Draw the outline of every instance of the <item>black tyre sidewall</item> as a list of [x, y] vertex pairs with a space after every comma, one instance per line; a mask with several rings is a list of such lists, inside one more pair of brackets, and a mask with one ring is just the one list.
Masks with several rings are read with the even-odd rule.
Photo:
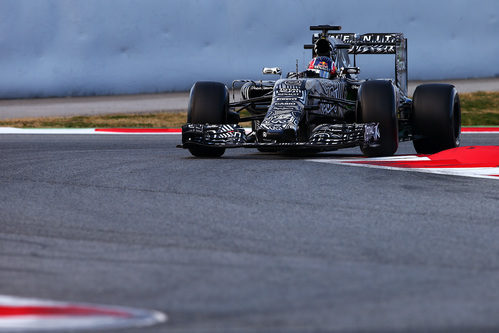
[[200, 157], [207, 157], [205, 158], [214, 157], [219, 157], [223, 155], [225, 151], [225, 148], [217, 147], [216, 147], [215, 147], [193, 146], [195, 147], [189, 147], [188, 149], [193, 156]]
[[[226, 124], [227, 120], [229, 101], [229, 95], [227, 87], [222, 83], [205, 81], [201, 81], [195, 83], [191, 89], [188, 108], [187, 122], [195, 124]], [[218, 147], [212, 147], [199, 146], [188, 148], [192, 155], [199, 157], [221, 157], [224, 153], [226, 148]]]
[[417, 153], [430, 154], [444, 150], [458, 147], [460, 143], [461, 115], [459, 96], [454, 86], [446, 84], [425, 84], [417, 87], [413, 97], [413, 115], [414, 133], [417, 138], [413, 141], [414, 147]]
[[377, 80], [363, 82], [359, 91], [359, 101], [360, 108], [358, 116], [363, 123], [374, 122], [379, 123], [380, 137], [380, 143], [378, 147], [360, 146], [363, 154], [370, 157], [379, 156], [391, 156], [397, 151], [398, 147], [397, 98], [395, 90], [391, 81]]
[[228, 104], [229, 95], [227, 87], [222, 83], [217, 82], [201, 81], [195, 83], [191, 89], [188, 108], [187, 122], [195, 124], [227, 124]]

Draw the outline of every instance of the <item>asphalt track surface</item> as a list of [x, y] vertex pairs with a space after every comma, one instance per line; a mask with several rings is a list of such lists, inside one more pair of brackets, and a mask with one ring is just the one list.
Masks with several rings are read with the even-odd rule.
[[[169, 316], [168, 322], [152, 327], [108, 331], [118, 332], [498, 332], [499, 322], [499, 185], [497, 180], [415, 173], [308, 162], [304, 159], [247, 150], [229, 150], [222, 159], [195, 159], [185, 150], [175, 148], [181, 136], [0, 135], [0, 294], [78, 302], [86, 302], [160, 310]], [[499, 135], [463, 134], [463, 145], [497, 145]], [[358, 148], [319, 154], [316, 158], [359, 155]], [[402, 143], [397, 154], [414, 153], [411, 143]]]

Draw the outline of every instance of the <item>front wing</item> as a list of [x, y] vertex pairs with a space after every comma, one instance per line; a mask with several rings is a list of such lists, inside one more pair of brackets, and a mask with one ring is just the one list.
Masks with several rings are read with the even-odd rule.
[[182, 127], [182, 144], [179, 148], [187, 148], [195, 146], [208, 146], [213, 147], [236, 148], [280, 147], [284, 149], [291, 148], [317, 148], [329, 150], [359, 146], [367, 146], [374, 147], [379, 144], [380, 138], [378, 123], [364, 123], [362, 124], [325, 124], [315, 127], [307, 142], [279, 142], [275, 141], [265, 142], [257, 142], [254, 133], [246, 134], [245, 129], [238, 125], [234, 124], [213, 125], [203, 124], [187, 124]]

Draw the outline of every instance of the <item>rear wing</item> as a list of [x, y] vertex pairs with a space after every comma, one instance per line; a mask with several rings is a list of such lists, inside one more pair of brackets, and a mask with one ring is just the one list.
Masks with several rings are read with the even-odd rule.
[[[313, 44], [321, 37], [325, 36], [339, 40], [344, 44], [351, 45], [347, 53], [353, 54], [355, 60], [355, 55], [360, 54], [395, 54], [395, 83], [407, 96], [407, 85], [408, 81], [407, 68], [407, 40], [402, 33], [368, 33], [360, 35], [353, 33], [330, 32], [324, 29], [322, 34], [317, 33], [313, 35], [312, 41], [312, 45], [305, 45], [305, 49], [313, 49]], [[310, 30], [320, 30], [316, 28], [324, 26], [318, 26]]]

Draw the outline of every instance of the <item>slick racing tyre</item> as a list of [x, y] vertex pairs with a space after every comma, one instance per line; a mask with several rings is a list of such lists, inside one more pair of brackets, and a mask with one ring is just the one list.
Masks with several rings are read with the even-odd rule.
[[459, 97], [457, 92], [454, 86], [446, 84], [425, 84], [417, 87], [414, 93], [413, 100], [413, 113], [415, 138], [412, 142], [417, 153], [424, 154], [432, 154], [444, 150], [458, 147], [460, 143], [461, 121], [461, 111]]
[[358, 117], [362, 123], [375, 122], [379, 123], [380, 138], [380, 142], [379, 146], [373, 147], [365, 146], [361, 146], [361, 150], [365, 156], [371, 157], [378, 156], [391, 156], [397, 151], [398, 145], [398, 128], [396, 94], [391, 81], [379, 80], [365, 81], [361, 86], [359, 92], [360, 100], [358, 113]]
[[[196, 82], [191, 89], [189, 103], [188, 107], [187, 122], [195, 124], [226, 124], [227, 122], [229, 99], [229, 95], [227, 87], [223, 83], [213, 82]], [[226, 148], [216, 147], [193, 146], [188, 148], [192, 155], [199, 157], [221, 157], [224, 153]]]

